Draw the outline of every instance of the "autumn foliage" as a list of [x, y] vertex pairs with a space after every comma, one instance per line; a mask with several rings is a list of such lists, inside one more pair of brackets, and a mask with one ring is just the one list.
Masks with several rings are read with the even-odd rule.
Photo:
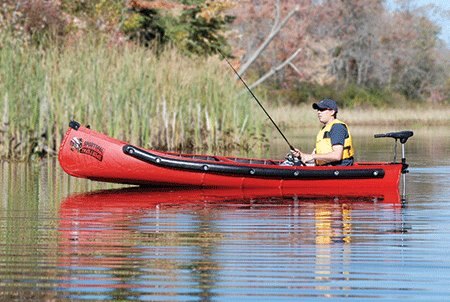
[[[0, 12], [0, 30], [8, 29], [19, 38], [39, 43], [45, 37], [69, 40], [92, 31], [108, 36], [111, 41], [121, 43], [137, 42], [145, 46], [172, 44], [186, 53], [207, 56], [222, 52], [234, 55], [233, 62], [238, 67], [247, 62], [267, 37], [276, 30], [276, 24], [291, 12], [296, 11], [284, 26], [276, 32], [276, 36], [254, 61], [248, 70], [250, 79], [255, 81], [299, 50], [298, 55], [287, 65], [263, 83], [273, 91], [289, 91], [290, 102], [302, 102], [326, 93], [333, 94], [348, 88], [349, 94], [341, 97], [356, 100], [355, 94], [369, 92], [382, 93], [393, 92], [411, 99], [445, 102], [450, 100], [449, 49], [438, 37], [439, 29], [422, 10], [411, 5], [399, 10], [388, 9], [384, 0], [335, 1], [331, 0], [214, 0], [89, 0], [4, 0]], [[402, 2], [414, 4], [413, 0]]]
[[252, 69], [256, 77], [260, 76], [269, 69], [283, 61], [297, 49], [301, 49], [300, 53], [289, 67], [282, 70], [271, 82], [274, 88], [302, 89], [309, 85], [335, 87], [335, 91], [347, 87], [361, 87], [369, 91], [392, 91], [400, 93], [410, 99], [424, 99], [436, 102], [448, 101], [450, 92], [447, 84], [449, 77], [448, 68], [449, 56], [448, 49], [438, 38], [439, 29], [419, 10], [407, 10], [389, 11], [383, 0], [338, 1], [326, 0], [322, 1], [300, 0], [274, 1], [264, 0], [241, 0], [233, 12], [237, 17], [234, 27], [236, 32], [233, 44], [242, 61], [245, 61], [270, 32], [276, 19], [286, 15], [295, 8], [299, 9], [255, 63]]

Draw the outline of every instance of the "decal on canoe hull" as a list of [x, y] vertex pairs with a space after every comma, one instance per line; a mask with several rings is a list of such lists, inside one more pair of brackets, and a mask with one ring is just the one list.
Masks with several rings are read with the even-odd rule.
[[104, 148], [95, 143], [89, 141], [85, 141], [81, 138], [73, 137], [70, 142], [71, 150], [72, 151], [76, 151], [81, 154], [85, 154], [90, 156], [94, 158], [99, 161], [103, 161]]

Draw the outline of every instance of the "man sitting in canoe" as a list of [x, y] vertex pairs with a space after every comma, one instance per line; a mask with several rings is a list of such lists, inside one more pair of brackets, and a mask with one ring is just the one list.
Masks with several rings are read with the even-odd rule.
[[317, 110], [319, 121], [324, 125], [317, 135], [315, 150], [310, 154], [304, 153], [297, 149], [294, 150], [293, 155], [307, 164], [324, 165], [337, 165], [348, 166], [353, 165], [353, 161], [354, 149], [352, 143], [352, 138], [347, 125], [343, 122], [337, 119], [338, 106], [334, 100], [330, 99], [324, 99], [319, 102], [312, 105], [313, 109]]

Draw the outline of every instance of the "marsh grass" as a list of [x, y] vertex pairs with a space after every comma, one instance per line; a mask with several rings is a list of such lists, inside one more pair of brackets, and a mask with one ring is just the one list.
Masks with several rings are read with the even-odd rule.
[[[0, 32], [0, 159], [19, 160], [55, 155], [70, 120], [74, 119], [110, 136], [144, 147], [171, 151], [229, 153], [238, 150], [238, 154], [262, 155], [274, 127], [244, 89], [227, 65], [216, 57], [206, 58], [186, 58], [173, 49], [169, 49], [158, 55], [148, 49], [131, 45], [111, 45], [101, 39], [89, 37], [66, 45], [56, 45], [45, 49], [21, 43]], [[446, 106], [409, 106], [405, 108], [343, 108], [338, 116], [351, 125], [450, 125], [450, 108]], [[270, 107], [267, 95], [258, 90], [257, 94], [281, 129], [317, 125], [317, 117], [310, 105]]]
[[3, 36], [0, 42], [0, 158], [5, 159], [25, 159], [55, 154], [70, 120], [74, 119], [108, 135], [145, 147], [176, 151], [211, 151], [241, 148], [248, 149], [260, 142], [263, 134], [263, 119], [254, 117], [256, 109], [248, 96], [238, 96], [241, 88], [226, 65], [217, 58], [188, 58], [179, 54], [176, 50], [169, 49], [158, 55], [147, 49], [130, 45], [113, 46], [101, 40], [90, 38], [63, 46], [55, 46], [44, 50], [36, 47], [16, 43], [13, 39]]
[[[389, 108], [376, 107], [360, 108], [342, 108], [339, 112], [338, 117], [350, 125], [371, 126], [371, 125], [384, 126], [427, 126], [450, 125], [450, 107], [445, 105], [426, 106], [422, 105], [412, 105], [406, 108], [391, 107]], [[317, 126], [318, 121], [316, 112], [311, 108], [311, 104], [304, 104], [297, 106], [284, 106], [269, 108], [276, 120], [282, 121], [280, 124], [285, 128]]]

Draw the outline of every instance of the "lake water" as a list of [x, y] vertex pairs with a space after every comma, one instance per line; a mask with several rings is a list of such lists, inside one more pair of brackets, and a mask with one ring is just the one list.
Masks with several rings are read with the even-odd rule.
[[[76, 180], [64, 174], [55, 160], [46, 160], [39, 164], [1, 163], [0, 188], [0, 301], [142, 300], [147, 301], [318, 301], [322, 300], [335, 301], [449, 301], [450, 295], [450, 130], [444, 127], [418, 129], [412, 128], [416, 132], [407, 145], [407, 158], [411, 167], [406, 179], [406, 202], [392, 199], [378, 200], [368, 196], [354, 198], [339, 196], [304, 197], [298, 196], [255, 196], [251, 191], [177, 190], [143, 190]], [[373, 134], [390, 129], [354, 128], [353, 132], [359, 160], [392, 160], [393, 139], [373, 139]], [[288, 135], [296, 146], [313, 145], [314, 129]], [[277, 136], [268, 155], [276, 157], [283, 156], [287, 148]]]

